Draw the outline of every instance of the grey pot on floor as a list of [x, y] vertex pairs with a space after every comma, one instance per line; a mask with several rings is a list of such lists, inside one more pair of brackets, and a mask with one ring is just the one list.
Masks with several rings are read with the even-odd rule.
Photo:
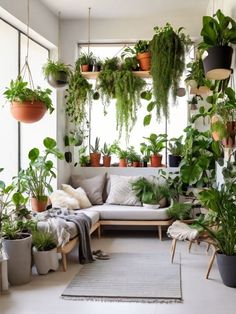
[[52, 270], [56, 271], [59, 267], [59, 265], [57, 253], [57, 248], [47, 251], [38, 251], [34, 246], [33, 248], [33, 255], [34, 261], [38, 274], [42, 275], [46, 274], [51, 270]]
[[225, 255], [223, 254], [217, 253], [216, 257], [219, 270], [222, 280], [225, 285], [229, 287], [236, 287], [236, 255], [230, 256]]
[[8, 256], [8, 278], [10, 285], [20, 285], [28, 283], [31, 279], [31, 253], [32, 239], [32, 235], [28, 234], [22, 234], [22, 238], [18, 239], [11, 240], [7, 239], [3, 239], [3, 245], [4, 249]]

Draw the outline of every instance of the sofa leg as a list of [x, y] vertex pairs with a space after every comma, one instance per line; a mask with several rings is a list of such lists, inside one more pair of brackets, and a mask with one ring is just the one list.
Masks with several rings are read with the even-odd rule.
[[99, 240], [101, 237], [101, 226], [99, 226], [97, 230], [98, 238]]
[[61, 253], [62, 255], [62, 267], [64, 272], [68, 271], [67, 270], [67, 263], [66, 254], [65, 253]]
[[174, 259], [176, 247], [177, 241], [177, 239], [173, 239], [172, 241], [171, 250], [171, 262], [172, 264]]
[[162, 226], [160, 226], [162, 225], [158, 226], [158, 236], [159, 238], [161, 242], [162, 240]]

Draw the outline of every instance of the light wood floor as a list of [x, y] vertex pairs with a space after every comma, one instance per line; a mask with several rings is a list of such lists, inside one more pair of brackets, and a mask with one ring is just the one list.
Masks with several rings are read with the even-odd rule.
[[[225, 287], [222, 283], [219, 276], [218, 269], [214, 264], [209, 281], [204, 278], [210, 255], [207, 255], [204, 245], [198, 246], [194, 245], [191, 254], [188, 253], [188, 244], [180, 242], [177, 247], [177, 251], [181, 251], [182, 275], [182, 282], [183, 296], [184, 300], [182, 304], [156, 304], [122, 303], [82, 302], [65, 300], [61, 299], [60, 295], [66, 286], [78, 271], [80, 267], [77, 263], [77, 258], [76, 251], [72, 252], [69, 257], [68, 271], [66, 273], [61, 271], [52, 272], [44, 276], [33, 275], [32, 280], [29, 284], [17, 287], [12, 287], [9, 294], [0, 296], [0, 314], [63, 314], [146, 314], [221, 314], [231, 314], [235, 313], [236, 305], [236, 289]], [[100, 241], [93, 237], [92, 244], [93, 249], [101, 249], [107, 252], [151, 252], [156, 251], [169, 252], [172, 241], [166, 238], [161, 242], [157, 239], [155, 232], [138, 231], [106, 231]]]

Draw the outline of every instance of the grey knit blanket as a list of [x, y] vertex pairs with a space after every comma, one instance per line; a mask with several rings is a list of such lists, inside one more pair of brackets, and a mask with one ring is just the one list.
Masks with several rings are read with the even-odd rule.
[[79, 238], [78, 251], [79, 259], [79, 263], [82, 264], [90, 263], [94, 261], [92, 254], [90, 242], [90, 230], [92, 223], [91, 218], [86, 215], [83, 213], [76, 213], [76, 215], [60, 215], [60, 219], [61, 217], [67, 221], [73, 222], [77, 226]]

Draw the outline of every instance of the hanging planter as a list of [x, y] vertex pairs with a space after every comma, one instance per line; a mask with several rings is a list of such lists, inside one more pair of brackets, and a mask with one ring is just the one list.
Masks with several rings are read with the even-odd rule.
[[50, 85], [55, 88], [61, 88], [65, 87], [68, 83], [70, 71], [69, 66], [65, 65], [64, 63], [59, 61], [53, 62], [52, 60], [48, 60], [47, 64], [44, 65], [43, 70], [45, 77]]
[[203, 42], [199, 44], [199, 48], [202, 52], [207, 52], [207, 56], [203, 60], [204, 69], [206, 78], [214, 80], [222, 80], [226, 79], [230, 76], [231, 72], [231, 65], [233, 50], [229, 45], [232, 44], [236, 44], [236, 22], [230, 17], [223, 14], [220, 9], [212, 16], [203, 16], [203, 27], [201, 31], [201, 35], [203, 38]]
[[11, 112], [13, 116], [17, 121], [25, 123], [33, 123], [39, 121], [43, 117], [48, 109], [51, 114], [54, 109], [51, 100], [49, 96], [51, 93], [51, 89], [42, 90], [38, 87], [37, 89], [31, 89], [27, 87], [28, 83], [23, 81], [22, 77], [18, 77], [15, 81], [11, 81], [10, 86], [5, 90], [4, 94], [7, 100], [11, 101]]

